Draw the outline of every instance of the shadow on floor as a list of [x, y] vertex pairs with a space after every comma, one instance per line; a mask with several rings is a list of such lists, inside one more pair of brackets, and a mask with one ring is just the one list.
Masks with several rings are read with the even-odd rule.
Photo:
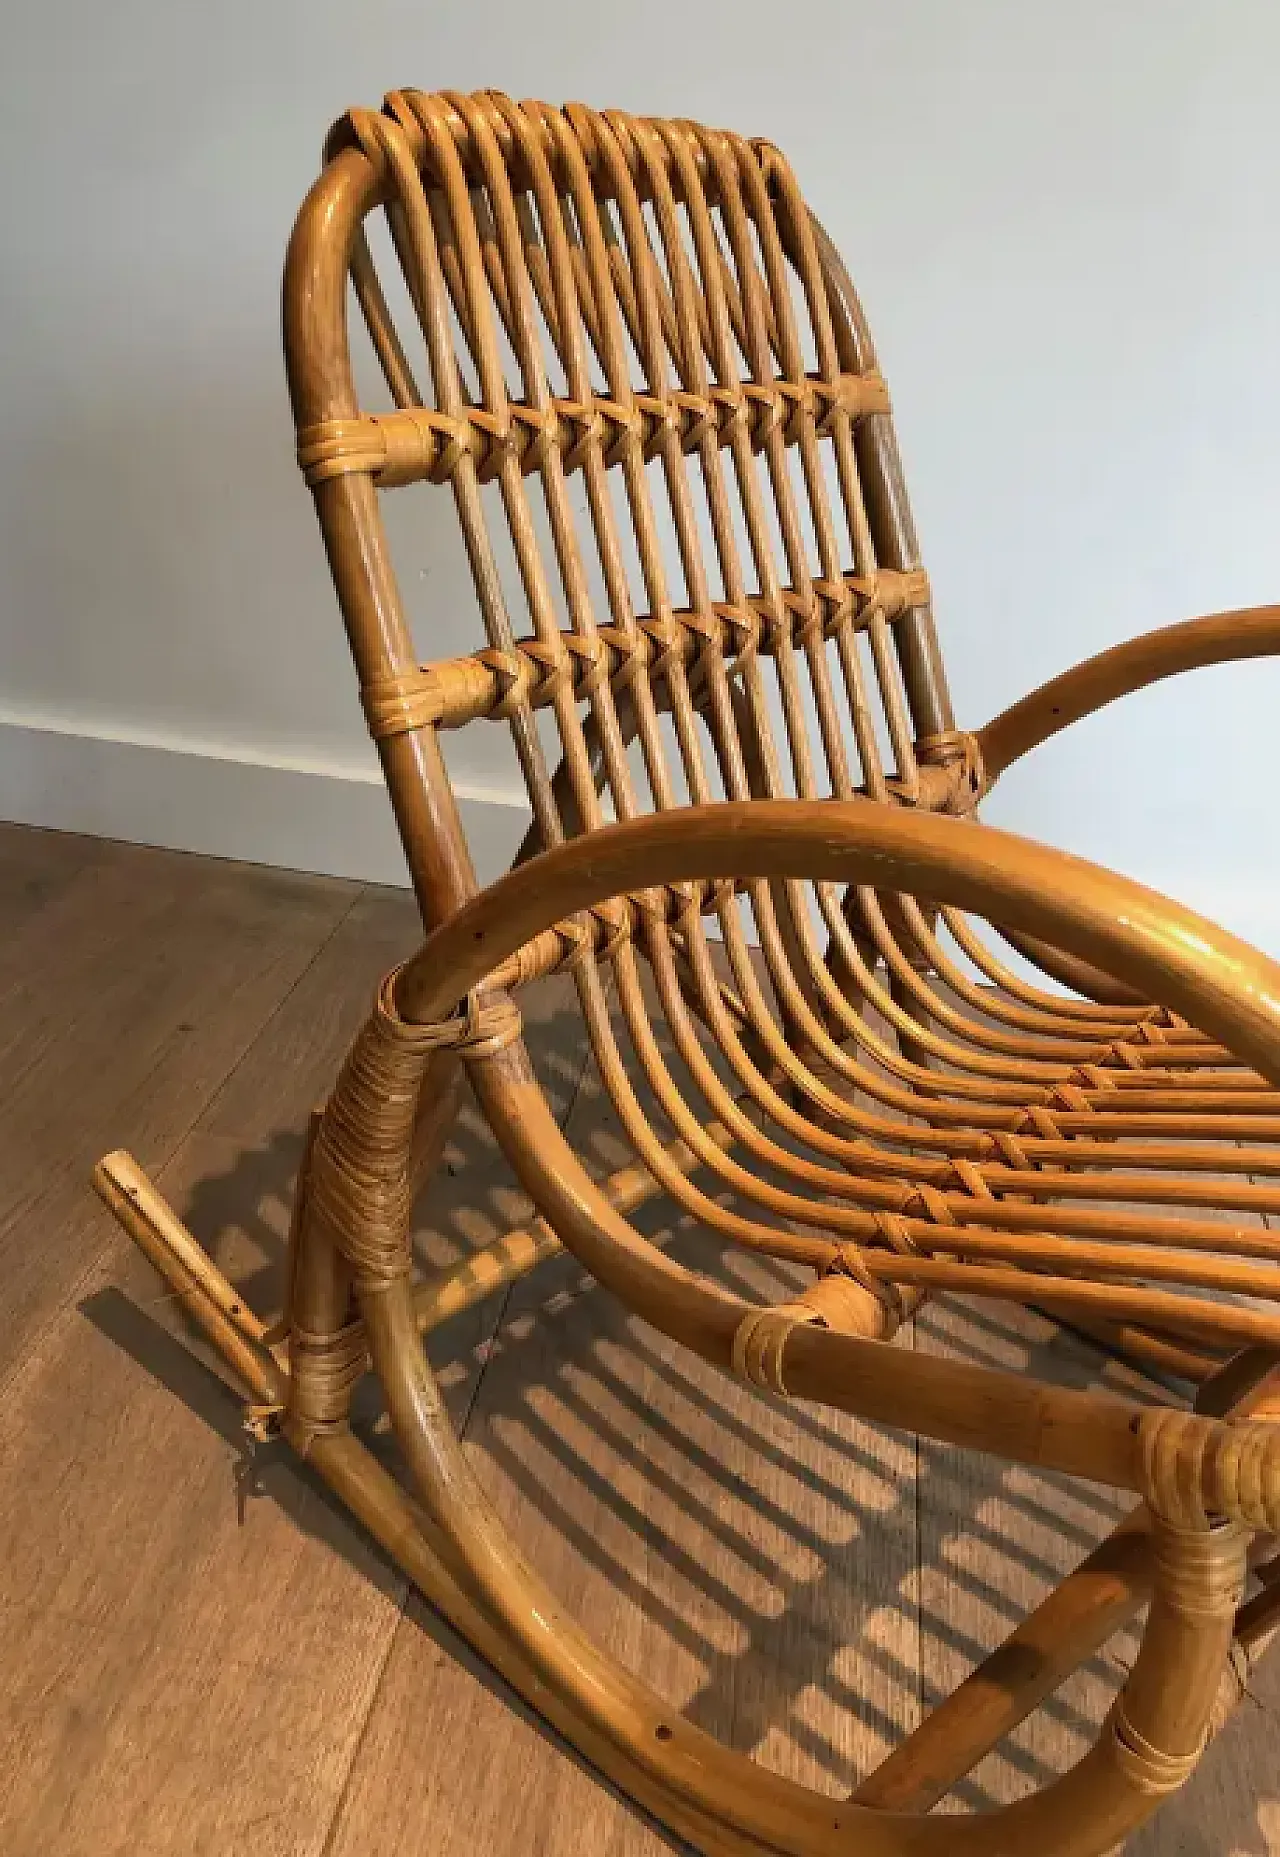
[[[557, 1573], [587, 1592], [596, 1581], [643, 1619], [643, 1644], [660, 1645], [693, 1680], [680, 1704], [691, 1721], [838, 1797], [860, 1774], [839, 1721], [852, 1718], [862, 1739], [888, 1746], [945, 1692], [936, 1672], [976, 1662], [1109, 1528], [1123, 1508], [1110, 1494], [1054, 1475], [1009, 1476], [969, 1455], [922, 1443], [904, 1477], [900, 1442], [816, 1409], [754, 1399], [628, 1316], [567, 1257], [550, 1263], [475, 1322], [435, 1334], [428, 1350], [483, 1476], [516, 1529], [551, 1530], [558, 1542]], [[281, 1444], [261, 1449], [247, 1467], [238, 1398], [184, 1343], [115, 1290], [82, 1304], [83, 1314], [233, 1447], [244, 1486], [343, 1553], [353, 1525], [322, 1483]], [[280, 1275], [279, 1219], [262, 1217], [263, 1205], [288, 1203], [300, 1148], [297, 1132], [281, 1130], [226, 1171], [200, 1180], [180, 1209], [204, 1245], [221, 1257], [234, 1233], [261, 1261], [239, 1285], [259, 1309], [273, 1308]], [[1034, 1732], [1019, 1732], [953, 1792], [950, 1809], [982, 1810], [1049, 1781], [1092, 1740], [1132, 1651], [1119, 1641], [1039, 1711]], [[509, 1225], [514, 1191], [477, 1113], [467, 1111], [416, 1222], [417, 1245], [435, 1268], [467, 1254]], [[1102, 1366], [1092, 1351], [1001, 1309], [968, 1307], [928, 1315], [914, 1344], [1084, 1385]], [[646, 1209], [635, 1222], [688, 1266], [742, 1288], [742, 1258]], [[424, 1629], [526, 1720], [535, 1718], [441, 1621], [418, 1611]], [[578, 1102], [575, 1142], [617, 1166], [604, 1110]], [[367, 1381], [356, 1425], [391, 1469], [396, 1459]], [[1265, 1851], [1257, 1823], [1221, 1823], [1218, 1851]], [[781, 1296], [799, 1277], [750, 1261], [755, 1290]], [[542, 1035], [552, 1056], [582, 1029], [574, 1014]], [[1181, 1857], [1211, 1857], [1191, 1829], [1176, 1846]], [[865, 1569], [888, 1570], [883, 1584], [862, 1590]]]

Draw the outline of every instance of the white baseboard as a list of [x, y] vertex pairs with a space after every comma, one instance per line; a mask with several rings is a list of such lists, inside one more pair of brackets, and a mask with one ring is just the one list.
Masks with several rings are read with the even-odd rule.
[[[62, 720], [0, 713], [0, 819], [376, 883], [406, 885], [406, 867], [379, 769], [253, 758], [215, 746], [113, 735]], [[1140, 879], [1190, 904], [1271, 954], [1280, 958], [1280, 888], [1266, 859], [1246, 873], [1216, 871], [1206, 858], [1192, 866], [1152, 866], [1149, 846]], [[506, 870], [527, 829], [530, 813], [521, 798], [461, 786], [459, 807], [482, 883]]]
[[[122, 738], [53, 722], [0, 716], [0, 818], [25, 824], [378, 883], [405, 886], [408, 874], [380, 772], [253, 759], [211, 748], [192, 749], [176, 742]], [[529, 810], [518, 800], [462, 790], [460, 808], [482, 883], [506, 870], [527, 829]]]

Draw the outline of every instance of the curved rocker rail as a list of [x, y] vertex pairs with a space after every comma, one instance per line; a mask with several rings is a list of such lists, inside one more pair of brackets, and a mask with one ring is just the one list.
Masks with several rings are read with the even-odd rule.
[[[581, 1751], [698, 1848], [709, 1853], [995, 1853], [1049, 1848], [1079, 1857], [1101, 1857], [1194, 1768], [1224, 1687], [1251, 1532], [1280, 1529], [1280, 1430], [1264, 1421], [1217, 1419], [1047, 1386], [966, 1364], [901, 1354], [868, 1335], [888, 1328], [874, 1283], [844, 1278], [841, 1299], [757, 1309], [691, 1275], [645, 1243], [586, 1174], [559, 1132], [517, 1042], [518, 1014], [486, 980], [549, 926], [616, 897], [703, 877], [874, 882], [999, 916], [1165, 999], [1270, 1079], [1280, 1078], [1280, 968], [1190, 912], [1098, 868], [990, 830], [865, 804], [817, 807], [781, 802], [711, 807], [612, 827], [515, 870], [430, 936], [417, 957], [389, 980], [344, 1069], [311, 1148], [298, 1240], [287, 1383], [262, 1329], [169, 1231], [170, 1274], [205, 1318], [256, 1398], [281, 1410], [284, 1433], [328, 1477], [428, 1594]], [[518, 1554], [463, 1457], [422, 1352], [408, 1260], [412, 1157], [419, 1090], [431, 1062], [446, 1049], [463, 1056], [498, 1135], [554, 1232], [631, 1308], [710, 1361], [757, 1384], [951, 1442], [1134, 1490], [1146, 1500], [1145, 1518], [1131, 1525], [1127, 1582], [1075, 1622], [1069, 1651], [1086, 1655], [1097, 1613], [1116, 1621], [1151, 1591], [1141, 1654], [1092, 1752], [1058, 1781], [1018, 1804], [975, 1819], [939, 1819], [886, 1808], [903, 1781], [864, 1782], [859, 1799], [840, 1806], [759, 1769], [687, 1723], [589, 1641]], [[371, 1358], [424, 1510], [417, 1514], [346, 1429], [351, 1390]], [[104, 1163], [100, 1183], [137, 1233], [147, 1222], [117, 1163]], [[893, 1760], [912, 1769], [912, 1738]]]
[[[99, 1165], [97, 1187], [220, 1349], [247, 1394], [251, 1430], [282, 1428], [453, 1623], [599, 1768], [702, 1851], [727, 1854], [1103, 1852], [1183, 1778], [1276, 1619], [1280, 1581], [1240, 1607], [1246, 1536], [1276, 1528], [1280, 1243], [1258, 1216], [1280, 1212], [1278, 970], [1198, 917], [1095, 868], [940, 815], [970, 815], [1001, 768], [1069, 721], [1161, 675], [1277, 648], [1276, 608], [1197, 621], [1091, 660], [973, 734], [956, 728], [877, 354], [850, 278], [777, 148], [727, 132], [588, 109], [406, 91], [338, 123], [289, 247], [284, 334], [299, 447], [428, 938], [421, 955], [387, 983], [309, 1143], [299, 1177], [285, 1318], [265, 1329], [125, 1155]], [[724, 1751], [593, 1648], [524, 1564], [477, 1490], [426, 1368], [420, 1336], [564, 1245], [633, 1309], [719, 1367], [757, 1385], [1135, 1491], [1138, 1518], [1041, 1606], [999, 1651], [843, 1805], [833, 1805]], [[943, 1288], [1040, 1305], [1149, 1366], [1199, 1386], [1197, 1413], [1145, 1408], [896, 1351], [886, 1342], [922, 1296]], [[1150, 1600], [1142, 1654], [1094, 1751], [1053, 1787], [987, 1819], [929, 1819], [928, 1807], [1113, 1628]], [[540, 1216], [439, 1280], [412, 1284], [405, 1236], [414, 1192], [438, 1161], [467, 1074]], [[635, 1159], [606, 1182], [591, 1181], [556, 1129], [519, 1040], [518, 987], [553, 968], [572, 970], [595, 1063]], [[487, 642], [471, 655], [419, 663], [379, 499], [451, 497]], [[489, 721], [509, 728], [535, 819], [520, 868], [481, 896], [444, 763], [442, 731]], [[783, 1308], [754, 1309], [688, 1276], [637, 1236], [626, 1214], [658, 1191], [715, 1234], [812, 1267], [815, 1280]], [[407, 1499], [347, 1427], [352, 1388], [374, 1365], [420, 1497]], [[1067, 999], [1012, 972], [975, 924], [980, 917], [1078, 990]], [[390, 403], [371, 411], [355, 389], [348, 298], [366, 329]], [[365, 221], [382, 210], [401, 287], [386, 293]]]

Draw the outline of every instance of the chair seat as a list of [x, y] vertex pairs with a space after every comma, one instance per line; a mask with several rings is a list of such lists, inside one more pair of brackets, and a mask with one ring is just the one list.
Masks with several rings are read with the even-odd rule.
[[[1103, 870], [972, 821], [1002, 771], [1059, 729], [1160, 676], [1280, 650], [1280, 607], [1194, 620], [1077, 666], [972, 733], [953, 714], [883, 376], [850, 278], [776, 147], [700, 124], [408, 90], [341, 119], [289, 245], [284, 327], [300, 463], [315, 500], [361, 687], [428, 934], [417, 956], [385, 981], [315, 1126], [299, 1175], [287, 1307], [271, 1325], [254, 1316], [126, 1156], [100, 1163], [98, 1188], [248, 1389], [254, 1436], [282, 1430], [446, 1616], [588, 1760], [705, 1857], [984, 1857], [1037, 1850], [1103, 1857], [1187, 1776], [1280, 1616], [1280, 1579], [1246, 1600], [1248, 1543], [1280, 1533], [1280, 1328], [1273, 1215], [1280, 1211], [1280, 969], [1203, 918]], [[597, 1646], [510, 1540], [458, 1443], [421, 1337], [564, 1247], [632, 1312], [711, 1365], [760, 1389], [1137, 1495], [1141, 1506], [846, 1802], [834, 1802], [725, 1749]], [[1085, 1390], [884, 1345], [924, 1296], [946, 1291], [1037, 1305], [1181, 1386], [1154, 1400]], [[1143, 1646], [1090, 1752], [1049, 1786], [984, 1819], [929, 1815], [940, 1796], [1144, 1606]], [[463, 1076], [541, 1216], [433, 1282], [413, 1282], [409, 1227], [416, 1192], [442, 1158]], [[633, 1160], [601, 1182], [566, 1139], [520, 1038], [519, 987], [558, 967], [573, 972], [591, 1061]], [[451, 497], [485, 643], [422, 663], [380, 505], [384, 494]], [[516, 869], [480, 890], [443, 748], [450, 729], [507, 727], [533, 817]], [[764, 1307], [644, 1239], [628, 1214], [658, 1193], [715, 1236], [813, 1272], [788, 1301]], [[379, 1378], [414, 1499], [350, 1429], [351, 1394], [369, 1367]], [[386, 395], [366, 407], [352, 354], [361, 323]], [[421, 574], [433, 622], [455, 605]]]
[[[512, 981], [578, 961], [592, 931], [615, 997], [611, 1012], [600, 1011], [595, 984], [583, 986], [590, 1037], [607, 1041], [600, 1078], [638, 1163], [679, 1212], [741, 1245], [878, 1288], [887, 1334], [920, 1295], [947, 1290], [1031, 1304], [1055, 1314], [1155, 1371], [1200, 1382], [1238, 1348], [1280, 1345], [1280, 1241], [1267, 1224], [1280, 1210], [1280, 1095], [1215, 1041], [1159, 1006], [1086, 1012], [1068, 998], [1033, 1014], [992, 979], [966, 980], [953, 953], [943, 961], [963, 991], [931, 972], [910, 971], [910, 988], [869, 967], [862, 1011], [834, 1012], [827, 1000], [789, 1023], [780, 1013], [767, 959], [734, 922], [744, 905], [721, 892], [718, 942], [686, 907], [674, 937], [649, 897], [594, 921], [566, 923], [523, 950], [507, 971]], [[970, 947], [978, 932], [956, 921]]]

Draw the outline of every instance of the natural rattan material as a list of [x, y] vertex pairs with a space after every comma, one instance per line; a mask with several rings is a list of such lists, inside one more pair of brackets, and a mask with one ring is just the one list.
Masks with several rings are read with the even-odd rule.
[[[270, 1330], [256, 1321], [125, 1156], [101, 1163], [98, 1187], [245, 1383], [254, 1428], [280, 1426], [454, 1623], [600, 1769], [701, 1851], [739, 1856], [1108, 1851], [1189, 1773], [1275, 1623], [1280, 1580], [1245, 1595], [1245, 1546], [1280, 1527], [1280, 1241], [1257, 1215], [1280, 1213], [1280, 970], [1206, 921], [1111, 874], [970, 821], [1003, 769], [1060, 728], [1153, 679], [1229, 658], [1280, 653], [1280, 607], [1190, 621], [1082, 664], [974, 733], [953, 716], [881, 372], [849, 277], [774, 146], [694, 125], [476, 96], [399, 93], [338, 123], [289, 250], [285, 337], [301, 467], [315, 498], [360, 683], [429, 936], [419, 956], [386, 982], [319, 1119], [299, 1178], [288, 1309]], [[838, 1807], [720, 1748], [594, 1647], [509, 1543], [456, 1444], [419, 1337], [563, 1246], [641, 1316], [752, 1386], [1134, 1491], [1146, 1506], [1067, 1582], [854, 1793]], [[885, 1345], [919, 1300], [941, 1290], [1034, 1303], [1197, 1390], [1195, 1412], [1062, 1389]], [[1083, 1660], [1149, 1601], [1142, 1651], [1092, 1752], [1052, 1786], [988, 1818], [928, 1818], [929, 1808]], [[444, 1149], [464, 1072], [541, 1216], [457, 1272], [415, 1284], [407, 1235], [414, 1196]], [[519, 987], [557, 968], [573, 974], [593, 1063], [635, 1160], [594, 1182], [553, 1120], [520, 1040]], [[475, 583], [476, 649], [433, 659], [410, 635], [379, 502], [388, 493], [451, 496]], [[533, 819], [516, 871], [479, 892], [441, 751], [442, 732], [490, 722], [511, 732]], [[656, 1193], [719, 1238], [813, 1268], [810, 1286], [776, 1308], [751, 1307], [649, 1246], [627, 1215]], [[421, 1508], [410, 1503], [346, 1426], [351, 1393], [368, 1364], [379, 1376]], [[387, 386], [384, 405], [358, 399], [349, 341], [361, 323]], [[379, 272], [365, 224], [382, 213], [398, 280]], [[1041, 986], [1001, 953], [1001, 937], [1072, 991]]]

